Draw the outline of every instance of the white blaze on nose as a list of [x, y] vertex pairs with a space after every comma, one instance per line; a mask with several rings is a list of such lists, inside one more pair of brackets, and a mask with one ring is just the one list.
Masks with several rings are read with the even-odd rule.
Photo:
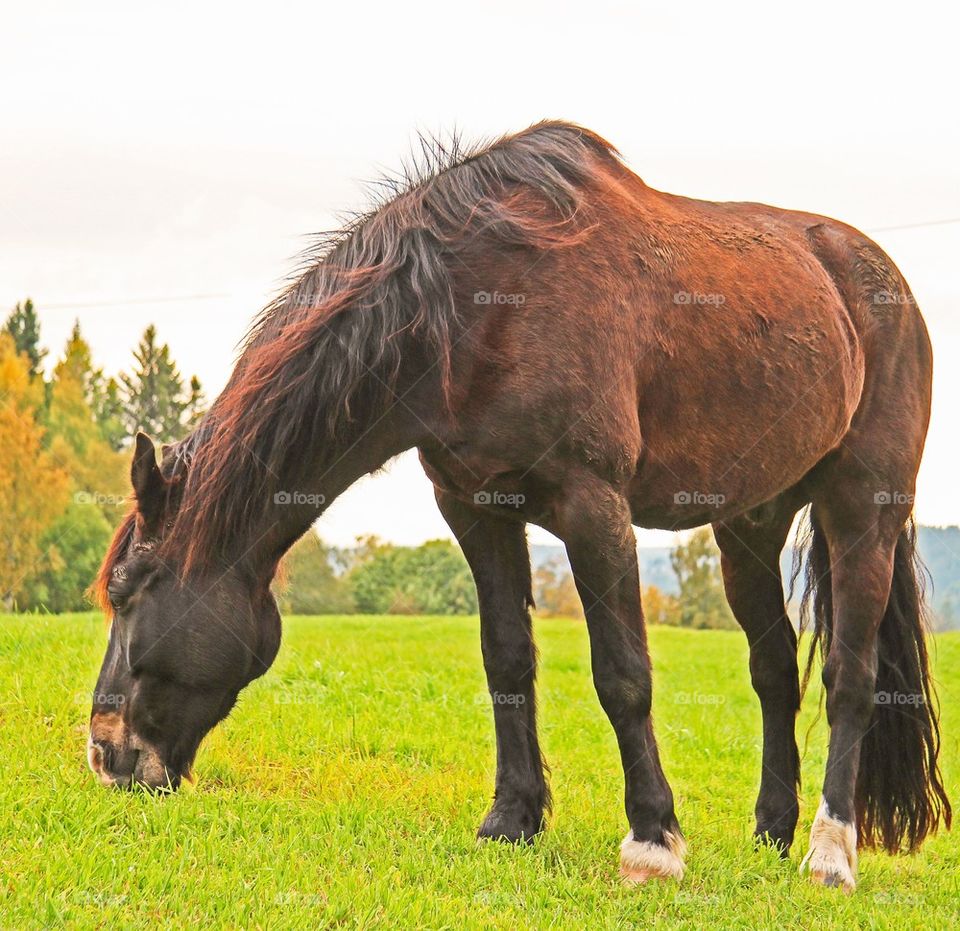
[[105, 769], [103, 746], [107, 744], [122, 748], [126, 742], [126, 728], [119, 713], [113, 712], [98, 712], [92, 716], [87, 746], [87, 757], [88, 765], [104, 786], [111, 786], [116, 785], [116, 779]]
[[112, 786], [116, 784], [114, 778], [107, 773], [104, 767], [102, 748], [95, 742], [92, 735], [88, 738], [87, 751], [87, 759], [89, 767], [97, 776], [102, 785], [107, 786]]

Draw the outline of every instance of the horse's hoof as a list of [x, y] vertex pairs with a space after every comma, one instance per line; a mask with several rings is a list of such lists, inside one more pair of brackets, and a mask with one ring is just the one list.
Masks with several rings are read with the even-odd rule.
[[811, 829], [809, 850], [801, 864], [800, 870], [809, 869], [811, 881], [829, 888], [839, 888], [849, 895], [856, 887], [857, 854], [856, 843], [856, 830], [853, 824], [842, 821], [831, 815], [825, 801], [822, 801]]
[[543, 829], [543, 818], [526, 815], [509, 814], [495, 809], [489, 813], [480, 827], [477, 834], [478, 842], [490, 840], [514, 844], [531, 843], [534, 839]]
[[681, 834], [664, 831], [664, 845], [648, 841], [635, 841], [632, 829], [621, 844], [620, 865], [620, 875], [625, 883], [632, 885], [646, 882], [653, 879], [682, 879], [684, 872], [683, 856], [686, 852], [686, 844]]
[[764, 848], [770, 848], [774, 850], [782, 860], [788, 859], [792, 842], [792, 836], [778, 836], [766, 831], [756, 831], [753, 836], [754, 844], [755, 849], [760, 850]]

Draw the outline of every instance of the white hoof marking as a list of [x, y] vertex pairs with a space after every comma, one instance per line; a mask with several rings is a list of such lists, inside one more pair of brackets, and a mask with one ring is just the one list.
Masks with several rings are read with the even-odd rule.
[[844, 822], [832, 816], [826, 803], [823, 799], [811, 828], [809, 849], [800, 866], [802, 872], [806, 867], [815, 881], [827, 886], [841, 886], [848, 894], [855, 889], [857, 865], [856, 828], [852, 823]]
[[686, 852], [686, 843], [681, 835], [670, 832], [664, 832], [665, 846], [647, 841], [635, 841], [632, 829], [621, 844], [620, 865], [620, 874], [627, 883], [640, 883], [652, 878], [669, 878], [682, 879], [684, 872], [683, 856]]

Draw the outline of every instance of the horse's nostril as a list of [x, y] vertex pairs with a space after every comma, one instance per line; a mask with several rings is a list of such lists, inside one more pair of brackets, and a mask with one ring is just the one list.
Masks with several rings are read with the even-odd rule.
[[91, 770], [98, 776], [103, 772], [104, 764], [104, 758], [103, 749], [101, 745], [95, 742], [91, 738], [88, 742], [87, 753], [87, 759]]

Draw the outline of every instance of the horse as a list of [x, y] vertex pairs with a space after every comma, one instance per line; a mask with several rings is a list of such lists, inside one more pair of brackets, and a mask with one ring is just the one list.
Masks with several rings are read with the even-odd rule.
[[173, 790], [189, 775], [201, 739], [230, 712], [242, 688], [269, 669], [280, 644], [281, 620], [270, 587], [285, 552], [347, 487], [406, 450], [417, 449], [439, 506], [476, 579], [483, 658], [496, 731], [495, 793], [478, 838], [528, 843], [544, 828], [551, 802], [537, 731], [527, 523], [544, 528], [564, 542], [585, 614], [596, 692], [615, 732], [622, 761], [628, 833], [619, 850], [620, 872], [627, 883], [683, 877], [686, 846], [653, 733], [651, 667], [640, 592], [634, 527], [682, 529], [711, 524], [719, 550], [726, 597], [748, 640], [750, 676], [761, 707], [763, 748], [754, 837], [788, 856], [799, 817], [796, 719], [801, 700], [797, 631], [788, 616], [779, 556], [798, 512], [809, 511], [806, 601], [822, 669], [830, 734], [827, 765], [804, 864], [815, 883], [854, 890], [859, 846], [912, 850], [952, 817], [938, 762], [940, 731], [930, 672], [911, 513], [915, 483], [929, 419], [932, 353], [924, 322], [903, 276], [878, 246], [856, 229], [826, 217], [750, 203], [706, 203], [647, 187], [605, 139], [573, 123], [543, 122], [481, 147], [426, 141], [420, 166], [388, 181], [372, 208], [317, 244], [284, 291], [256, 317], [225, 390], [189, 436], [158, 454], [149, 437], [137, 435], [131, 471], [134, 504], [113, 539], [95, 585], [111, 627], [91, 715], [88, 762], [103, 784]]

